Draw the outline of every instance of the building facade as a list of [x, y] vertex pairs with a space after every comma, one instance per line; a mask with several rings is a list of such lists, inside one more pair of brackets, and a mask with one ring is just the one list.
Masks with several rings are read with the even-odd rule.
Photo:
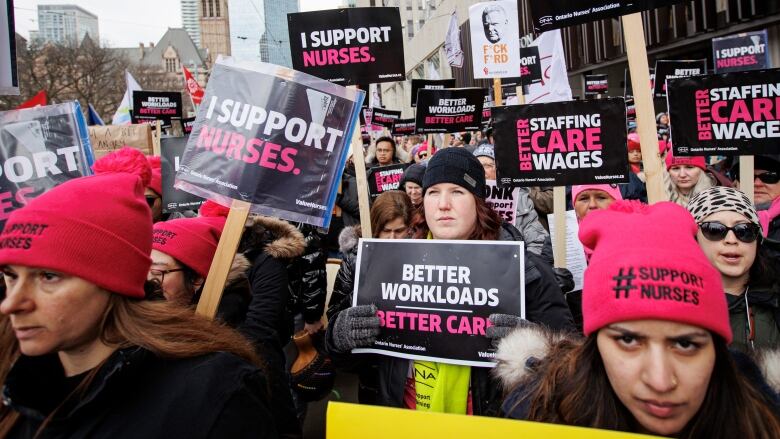
[[98, 17], [77, 5], [59, 4], [57, 5], [38, 5], [38, 30], [34, 35], [35, 41], [41, 43], [52, 43], [70, 45], [78, 45], [88, 35], [94, 41], [99, 41]]
[[265, 30], [265, 21], [262, 14], [263, 8], [263, 0], [229, 0], [228, 4], [230, 29], [231, 56], [238, 61], [260, 61], [261, 38]]
[[227, 0], [200, 0], [198, 3], [198, 13], [200, 24], [200, 39], [201, 43], [200, 47], [207, 50], [209, 63], [215, 61], [220, 54], [227, 55], [231, 55], [229, 17]]
[[290, 50], [287, 15], [289, 13], [294, 13], [299, 11], [299, 5], [298, 0], [265, 0], [263, 9], [265, 22], [265, 30], [260, 41], [260, 56], [262, 61], [291, 68], [292, 64]]
[[180, 4], [182, 17], [182, 23], [183, 27], [187, 32], [197, 47], [201, 47], [200, 34], [200, 22], [198, 10], [198, 0], [180, 0]]

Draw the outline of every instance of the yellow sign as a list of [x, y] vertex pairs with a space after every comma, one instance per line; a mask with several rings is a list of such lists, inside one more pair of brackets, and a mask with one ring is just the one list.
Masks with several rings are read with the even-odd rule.
[[328, 406], [326, 426], [326, 438], [331, 439], [364, 438], [379, 439], [417, 438], [436, 439], [503, 437], [558, 439], [593, 439], [600, 438], [613, 439], [652, 438], [650, 436], [611, 431], [516, 420], [425, 412], [394, 408], [331, 402]]

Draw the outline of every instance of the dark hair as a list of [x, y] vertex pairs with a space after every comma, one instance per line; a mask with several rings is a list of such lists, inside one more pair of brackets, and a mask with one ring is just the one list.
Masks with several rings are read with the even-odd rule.
[[382, 193], [378, 196], [371, 207], [370, 214], [370, 219], [373, 236], [377, 237], [387, 223], [397, 218], [401, 217], [405, 225], [409, 226], [412, 218], [412, 204], [409, 197], [405, 192], [397, 190], [393, 190]]
[[[583, 340], [567, 338], [552, 344], [550, 352], [517, 387], [524, 390], [514, 408], [524, 405], [529, 407], [527, 420], [630, 432], [636, 432], [640, 429], [630, 412], [620, 401], [611, 386], [597, 344], [597, 332]], [[754, 384], [739, 371], [724, 341], [720, 336], [712, 334], [715, 351], [715, 362], [704, 401], [698, 412], [676, 437], [685, 438], [724, 438], [745, 437], [766, 439], [780, 437], [780, 419], [773, 409], [773, 403], [756, 388]]]
[[749, 285], [753, 286], [770, 287], [780, 279], [780, 274], [774, 264], [772, 264], [772, 258], [765, 244], [765, 238], [760, 238], [757, 244], [756, 255], [754, 262], [750, 268], [749, 273]]
[[[470, 194], [474, 197], [476, 206], [476, 223], [474, 229], [467, 239], [470, 240], [497, 240], [500, 232], [502, 221], [499, 215], [488, 205], [484, 199]], [[430, 229], [429, 228], [425, 217], [424, 200], [423, 196], [423, 201], [417, 209], [412, 220], [411, 228], [413, 238], [420, 239], [426, 239]]]
[[471, 133], [466, 132], [461, 135], [461, 138], [465, 144], [469, 144], [471, 140], [472, 136]]
[[387, 136], [383, 136], [379, 138], [375, 141], [375, 145], [378, 146], [380, 142], [389, 142], [391, 145], [393, 149], [393, 155], [394, 159], [396, 157], [397, 147], [395, 140], [391, 137]]

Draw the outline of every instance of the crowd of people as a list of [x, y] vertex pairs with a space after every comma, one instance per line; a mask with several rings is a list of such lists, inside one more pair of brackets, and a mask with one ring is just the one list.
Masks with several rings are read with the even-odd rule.
[[[346, 162], [330, 232], [270, 217], [249, 216], [214, 321], [195, 314], [229, 210], [208, 200], [195, 215], [162, 214], [160, 161], [127, 147], [95, 162], [93, 176], [74, 179], [53, 188], [11, 214], [0, 236], [0, 264], [3, 268], [0, 367], [3, 397], [0, 413], [0, 438], [148, 437], [301, 437], [307, 402], [327, 395], [335, 373], [357, 375], [359, 403], [456, 414], [500, 417], [689, 438], [780, 438], [780, 155], [755, 156], [755, 181], [740, 181], [737, 163], [673, 156], [665, 134], [666, 115], [659, 115], [659, 149], [669, 201], [648, 205], [639, 138], [630, 133], [627, 147], [632, 180], [622, 185], [596, 184], [570, 187], [568, 203], [575, 213], [588, 265], [581, 290], [575, 291], [570, 270], [554, 267], [547, 214], [552, 213], [552, 187], [521, 188], [513, 224], [505, 221], [486, 203], [486, 180], [497, 179], [491, 132], [456, 133], [446, 145], [433, 136], [379, 137], [368, 148], [364, 163]], [[486, 334], [498, 353], [496, 369], [351, 352], [373, 344], [381, 330], [376, 305], [353, 306], [357, 252], [361, 221], [369, 221], [374, 239], [525, 241], [524, 280], [526, 317], [493, 313]], [[369, 219], [360, 217], [355, 166], [378, 167], [408, 162], [399, 190], [386, 191], [372, 202]], [[292, 339], [310, 338], [320, 351], [301, 373], [292, 366], [303, 353], [291, 351]], [[329, 255], [342, 261], [327, 305], [326, 261]], [[756, 199], [750, 200], [738, 188], [753, 184]]]

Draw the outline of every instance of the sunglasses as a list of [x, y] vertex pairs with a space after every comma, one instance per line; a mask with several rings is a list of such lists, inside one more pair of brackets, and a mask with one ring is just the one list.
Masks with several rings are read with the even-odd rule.
[[757, 225], [750, 223], [741, 223], [731, 227], [729, 227], [719, 222], [712, 221], [699, 223], [698, 225], [704, 237], [711, 241], [721, 241], [726, 237], [729, 231], [733, 231], [738, 240], [745, 243], [751, 243], [757, 240], [760, 234], [760, 229]]
[[428, 157], [428, 154], [426, 153], [422, 153], [424, 154], [418, 154], [418, 158], [423, 159]]
[[153, 207], [158, 197], [150, 195], [146, 195], [148, 196], [145, 196], [147, 204], [151, 208]]
[[776, 172], [766, 172], [761, 174], [756, 174], [754, 178], [756, 178], [766, 184], [777, 184], [780, 180], [780, 175]]

